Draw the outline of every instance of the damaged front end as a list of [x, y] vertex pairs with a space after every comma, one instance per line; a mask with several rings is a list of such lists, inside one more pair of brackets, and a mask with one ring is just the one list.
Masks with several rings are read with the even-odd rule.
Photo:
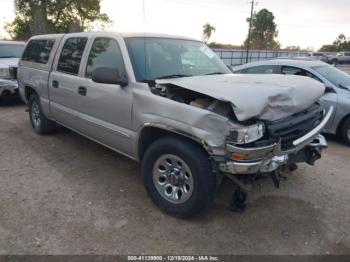
[[[332, 115], [333, 107], [327, 113], [317, 102], [325, 88], [311, 80], [305, 80], [307, 84], [313, 85], [314, 90], [308, 105], [304, 100], [302, 104], [297, 104], [295, 97], [301, 96], [300, 92], [296, 92], [290, 85], [278, 85], [276, 93], [274, 89], [266, 99], [254, 99], [260, 104], [266, 104], [265, 108], [261, 109], [260, 115], [249, 119], [237, 117], [236, 110], [241, 110], [231, 102], [219, 99], [223, 94], [214, 96], [212, 89], [199, 93], [199, 88], [185, 88], [185, 83], [191, 83], [194, 87], [197, 82], [187, 78], [181, 81], [177, 79], [157, 81], [151, 88], [152, 93], [165, 98], [193, 107], [201, 109], [227, 119], [221, 124], [225, 126], [212, 131], [213, 127], [206, 128], [207, 124], [203, 122], [208, 118], [203, 118], [201, 122], [194, 122], [192, 126], [210, 130], [206, 137], [200, 137], [208, 146], [208, 152], [221, 173], [235, 175], [247, 175], [273, 172], [283, 166], [303, 162], [313, 165], [316, 160], [320, 158], [322, 149], [327, 147], [326, 141], [320, 133]], [[288, 115], [284, 110], [281, 117], [277, 117], [283, 104], [288, 105], [288, 103], [294, 105], [292, 112], [298, 111], [298, 107], [307, 109]], [[286, 99], [288, 90], [292, 98]], [[273, 97], [275, 101], [267, 101]], [[243, 97], [241, 89], [239, 95]], [[232, 91], [228, 93], [233, 97]], [[266, 119], [268, 115], [272, 117]], [[245, 115], [251, 114], [246, 112]]]
[[[308, 100], [304, 98], [300, 103], [300, 97], [307, 95], [302, 87], [300, 78], [296, 78], [297, 84], [291, 85], [288, 81], [294, 80], [294, 78], [281, 78], [274, 76], [276, 81], [283, 79], [284, 84], [275, 84], [276, 88], [264, 91], [264, 95], [257, 95], [254, 99], [250, 98], [246, 100], [253, 104], [244, 104], [243, 100], [247, 95], [242, 92], [243, 87], [233, 90], [219, 89], [220, 94], [215, 94], [214, 90], [207, 88], [200, 91], [199, 84], [204, 83], [201, 78], [190, 78], [156, 81], [151, 87], [152, 93], [163, 98], [162, 103], [167, 100], [170, 105], [174, 106], [171, 118], [172, 121], [176, 120], [175, 129], [188, 131], [186, 133], [197, 138], [207, 150], [213, 165], [214, 172], [220, 177], [227, 176], [238, 186], [238, 191], [234, 193], [233, 201], [236, 209], [243, 210], [245, 204], [247, 187], [245, 181], [251, 177], [255, 178], [260, 174], [270, 174], [275, 186], [279, 187], [280, 171], [292, 165], [303, 162], [313, 165], [321, 156], [321, 151], [327, 147], [327, 143], [321, 132], [333, 114], [333, 107], [327, 113], [317, 102], [324, 92], [324, 87], [312, 80], [305, 80], [306, 84], [312, 86]], [[250, 85], [259, 84], [263, 88], [262, 82], [258, 82], [258, 76]], [[225, 75], [222, 79], [228, 87], [230, 76], [226, 82]], [[184, 104], [179, 108], [179, 103]], [[159, 103], [158, 107], [164, 108]], [[237, 90], [237, 97], [234, 95]], [[289, 108], [290, 112], [284, 108]], [[173, 112], [177, 112], [176, 117]]]
[[246, 174], [269, 173], [276, 170], [280, 167], [286, 165], [304, 162], [313, 165], [316, 160], [320, 158], [322, 149], [327, 148], [327, 143], [324, 137], [320, 134], [330, 118], [333, 112], [333, 107], [326, 113], [318, 104], [310, 109], [281, 120], [271, 122], [265, 121], [265, 132], [264, 137], [253, 143], [249, 143], [241, 145], [238, 144], [231, 138], [236, 136], [231, 133], [227, 138], [226, 149], [227, 155], [225, 161], [220, 161], [219, 170], [224, 173], [237, 174]]

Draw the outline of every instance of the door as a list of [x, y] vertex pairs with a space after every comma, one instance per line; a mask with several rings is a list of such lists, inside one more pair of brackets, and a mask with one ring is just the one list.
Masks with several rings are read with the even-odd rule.
[[62, 124], [81, 132], [81, 123], [79, 120], [79, 113], [81, 106], [81, 97], [78, 92], [79, 85], [81, 78], [79, 75], [80, 65], [88, 39], [85, 37], [71, 37], [63, 41], [63, 45], [55, 67], [50, 75], [49, 80], [50, 110], [53, 116], [56, 121]]
[[83, 78], [79, 82], [79, 87], [82, 91], [79, 95], [81, 99], [80, 111], [83, 123], [84, 133], [90, 137], [114, 149], [126, 154], [132, 153], [131, 142], [131, 129], [132, 93], [130, 86], [122, 87], [118, 85], [97, 83], [92, 81], [92, 74], [94, 70], [99, 67], [108, 67], [118, 69], [120, 75], [127, 75], [122, 54], [117, 40], [112, 38], [102, 37], [94, 38], [84, 70], [82, 74]]

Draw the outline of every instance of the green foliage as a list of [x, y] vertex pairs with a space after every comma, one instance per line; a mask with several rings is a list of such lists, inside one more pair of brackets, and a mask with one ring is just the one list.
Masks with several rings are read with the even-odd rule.
[[280, 44], [275, 39], [278, 35], [277, 26], [274, 20], [275, 18], [272, 12], [271, 12], [266, 9], [262, 9], [257, 13], [253, 16], [252, 23], [251, 31], [244, 43], [244, 46], [253, 49], [276, 49], [280, 48]]
[[328, 52], [337, 52], [346, 51], [350, 51], [350, 39], [348, 42], [346, 37], [344, 34], [340, 34], [333, 43], [334, 44], [328, 45], [323, 45], [320, 49], [319, 51]]
[[207, 45], [211, 48], [229, 49], [242, 49], [242, 46], [240, 46], [229, 44], [225, 44], [213, 42], [212, 42]]
[[212, 34], [212, 33], [216, 31], [216, 28], [211, 25], [208, 23], [206, 23], [203, 27], [203, 39], [206, 44], [209, 40]]
[[64, 33], [82, 31], [91, 30], [93, 22], [98, 21], [103, 25], [111, 22], [107, 15], [100, 12], [100, 4], [101, 0], [15, 0], [15, 8], [16, 16], [14, 21], [6, 25], [7, 32], [15, 39], [27, 39], [33, 35], [52, 33]]

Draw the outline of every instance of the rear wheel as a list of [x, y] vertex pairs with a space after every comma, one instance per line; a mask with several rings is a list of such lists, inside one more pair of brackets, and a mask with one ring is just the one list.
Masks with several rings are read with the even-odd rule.
[[153, 202], [164, 211], [182, 217], [188, 217], [198, 213], [207, 207], [209, 203], [213, 200], [215, 192], [215, 177], [212, 172], [210, 162], [208, 156], [201, 147], [189, 141], [179, 138], [167, 136], [158, 140], [152, 144], [146, 152], [142, 162], [142, 172], [146, 189]]
[[29, 111], [29, 115], [31, 124], [35, 132], [41, 135], [52, 133], [55, 130], [56, 126], [55, 122], [52, 121], [45, 117], [43, 113], [41, 108], [39, 96], [35, 94], [32, 94], [29, 99], [28, 103]]
[[343, 124], [340, 131], [341, 137], [344, 142], [349, 146], [350, 146], [350, 118], [348, 118]]

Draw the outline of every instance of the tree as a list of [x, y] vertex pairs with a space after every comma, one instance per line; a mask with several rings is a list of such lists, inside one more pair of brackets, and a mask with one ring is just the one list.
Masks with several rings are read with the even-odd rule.
[[19, 39], [23, 40], [27, 39], [33, 35], [52, 33], [64, 33], [91, 30], [93, 22], [97, 21], [101, 23], [102, 25], [110, 23], [111, 21], [106, 14], [100, 12], [100, 4], [101, 0], [15, 0], [15, 12], [16, 16], [13, 22], [6, 24], [6, 31], [15, 39]]
[[349, 51], [350, 49], [350, 39], [349, 42], [344, 34], [340, 34], [333, 43], [334, 44], [328, 45], [323, 45], [320, 49], [320, 51], [327, 52], [334, 52]]
[[209, 40], [212, 34], [212, 33], [216, 31], [216, 28], [211, 25], [208, 23], [206, 23], [203, 27], [203, 39], [206, 44]]
[[274, 20], [275, 18], [272, 12], [271, 12], [266, 9], [262, 9], [257, 13], [255, 13], [252, 19], [252, 23], [251, 32], [248, 36], [244, 43], [244, 47], [249, 47], [253, 49], [276, 49], [280, 47], [280, 44], [275, 39], [278, 35], [277, 26]]
[[288, 46], [284, 48], [283, 49], [283, 50], [290, 51], [301, 51], [301, 50], [300, 46], [295, 46], [291, 45], [293, 46]]

